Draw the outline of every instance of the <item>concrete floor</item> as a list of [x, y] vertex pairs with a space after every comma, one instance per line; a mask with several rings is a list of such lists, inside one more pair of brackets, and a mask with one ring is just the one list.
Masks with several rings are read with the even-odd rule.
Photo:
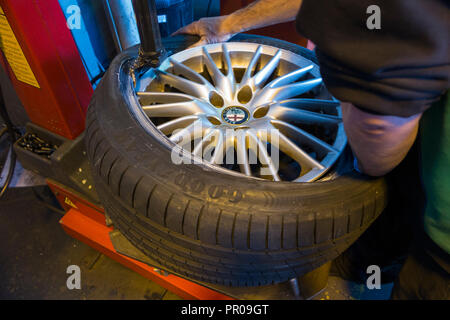
[[[0, 258], [2, 262], [0, 266], [0, 299], [75, 299], [79, 300], [92, 299], [145, 299], [154, 300], [181, 299], [165, 289], [133, 272], [82, 243], [67, 236], [59, 225], [60, 215], [44, 207], [38, 202], [29, 188], [18, 188], [12, 190], [5, 199], [0, 202]], [[78, 265], [81, 270], [81, 290], [68, 290], [66, 285], [67, 277], [66, 270], [69, 265]]]

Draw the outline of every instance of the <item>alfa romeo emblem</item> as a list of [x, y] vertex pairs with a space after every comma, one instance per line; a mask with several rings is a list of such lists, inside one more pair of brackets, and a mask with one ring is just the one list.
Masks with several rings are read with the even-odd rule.
[[222, 112], [222, 116], [223, 120], [229, 124], [234, 125], [239, 125], [244, 123], [248, 121], [249, 117], [249, 115], [248, 111], [241, 107], [235, 106], [230, 106], [232, 107], [228, 107]]

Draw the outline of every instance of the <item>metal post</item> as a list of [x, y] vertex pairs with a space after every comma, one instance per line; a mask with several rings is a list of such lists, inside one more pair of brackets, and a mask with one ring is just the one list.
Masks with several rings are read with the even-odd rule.
[[136, 17], [138, 29], [141, 41], [141, 44], [138, 58], [135, 65], [135, 69], [138, 69], [147, 64], [153, 67], [159, 66], [160, 63], [165, 54], [165, 51], [162, 45], [161, 37], [157, 18], [156, 5], [154, 0], [133, 0], [133, 6]]
[[135, 45], [140, 43], [139, 35], [136, 20], [135, 14], [133, 9], [132, 0], [103, 0], [104, 8], [113, 37], [116, 46], [117, 52], [121, 52]]
[[300, 299], [300, 292], [298, 280], [297, 278], [293, 278], [289, 280], [289, 281], [291, 288], [292, 291], [295, 297], [295, 298]]

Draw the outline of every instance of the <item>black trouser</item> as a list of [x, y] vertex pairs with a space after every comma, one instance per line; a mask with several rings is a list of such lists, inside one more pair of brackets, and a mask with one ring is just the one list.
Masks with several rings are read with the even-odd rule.
[[434, 243], [427, 235], [424, 234], [414, 241], [409, 254], [394, 284], [391, 296], [391, 299], [398, 300], [426, 299], [427, 300], [450, 300], [450, 255]]
[[377, 265], [381, 267], [382, 273], [382, 283], [395, 281], [391, 299], [450, 299], [450, 255], [434, 243], [423, 231], [423, 215], [425, 204], [425, 200], [419, 175], [411, 173], [420, 171], [418, 143], [416, 143], [406, 158], [396, 169], [387, 176], [391, 189], [388, 207], [368, 230], [345, 252], [333, 262], [332, 273], [345, 279], [365, 284], [367, 279], [366, 268], [370, 265]]

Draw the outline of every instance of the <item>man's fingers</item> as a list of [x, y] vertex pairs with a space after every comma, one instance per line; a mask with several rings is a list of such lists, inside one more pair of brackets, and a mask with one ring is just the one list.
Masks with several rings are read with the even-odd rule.
[[172, 34], [171, 36], [173, 36], [181, 34], [197, 34], [196, 29], [194, 24], [197, 22], [194, 22], [190, 24], [179, 29], [173, 33]]
[[181, 28], [171, 34], [170, 36], [174, 36], [182, 34], [186, 34], [185, 30], [184, 29], [186, 28], [182, 27], [184, 28]]
[[199, 46], [205, 45], [209, 43], [210, 42], [208, 42], [206, 37], [201, 37], [199, 41], [188, 47], [188, 49], [193, 48]]

